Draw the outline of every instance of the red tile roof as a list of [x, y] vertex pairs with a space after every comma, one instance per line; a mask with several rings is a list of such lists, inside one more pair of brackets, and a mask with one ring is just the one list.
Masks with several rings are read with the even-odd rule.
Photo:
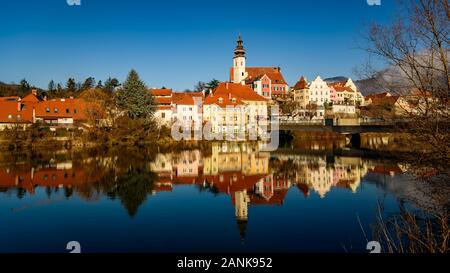
[[26, 103], [21, 103], [17, 101], [0, 101], [0, 122], [4, 123], [21, 122], [32, 122], [33, 109], [32, 106]]
[[392, 173], [396, 174], [403, 173], [403, 172], [398, 166], [394, 165], [395, 166], [376, 166], [372, 169], [369, 169], [369, 172], [373, 173], [382, 174], [388, 174]]
[[384, 92], [385, 93], [376, 94], [372, 94], [365, 97], [367, 101], [368, 100], [371, 100], [373, 105], [393, 105], [397, 102], [400, 97], [398, 96], [392, 96], [388, 93]]
[[219, 175], [212, 176], [206, 175], [204, 177], [208, 184], [212, 186], [222, 193], [228, 193], [226, 194], [233, 193], [239, 191], [252, 189], [259, 181], [265, 177], [265, 175], [251, 175], [247, 176], [240, 172], [226, 172]]
[[[279, 68], [277, 67], [247, 67], [246, 70], [249, 79], [256, 79], [262, 77], [263, 75], [267, 75], [271, 80], [273, 85], [274, 84], [286, 84], [286, 82]], [[232, 82], [234, 79], [234, 68], [231, 68], [230, 73], [230, 81]]]
[[173, 93], [173, 103], [177, 104], [188, 105], [194, 105], [194, 98], [203, 98], [203, 93], [201, 92], [185, 92], [181, 93]]
[[308, 84], [305, 78], [302, 76], [296, 84], [295, 83], [294, 90], [299, 90], [306, 89], [308, 88]]
[[86, 120], [86, 103], [81, 99], [54, 99], [56, 100], [43, 101], [35, 105], [36, 113], [36, 117], [45, 118], [72, 118], [75, 120]]
[[337, 92], [355, 92], [349, 87], [347, 87], [339, 85], [332, 85], [332, 86], [335, 90]]
[[215, 104], [223, 108], [227, 106], [234, 106], [241, 105], [243, 104], [241, 99], [234, 97], [233, 96], [230, 100], [229, 96], [223, 95], [214, 95], [212, 96], [208, 96], [205, 100], [205, 105], [210, 105]]
[[153, 96], [171, 96], [172, 94], [172, 89], [151, 89], [150, 92]]
[[284, 200], [288, 191], [288, 189], [283, 189], [281, 190], [276, 190], [271, 198], [267, 200], [263, 197], [259, 195], [253, 194], [250, 197], [250, 203], [254, 205], [282, 205], [284, 202]]
[[172, 98], [170, 97], [158, 97], [154, 98], [156, 104], [166, 104], [170, 105], [172, 102]]
[[[249, 86], [240, 84], [232, 83], [221, 83], [205, 100], [205, 104], [216, 104], [222, 107], [229, 105], [235, 106], [236, 105], [242, 104], [243, 101], [259, 101], [266, 102], [267, 99], [259, 95], [250, 88]], [[219, 98], [222, 98], [223, 102], [219, 104]], [[236, 102], [233, 102], [233, 98], [235, 98]]]
[[35, 94], [33, 93], [29, 93], [29, 94], [25, 96], [22, 100], [22, 102], [31, 102], [35, 103], [39, 102], [39, 100]]

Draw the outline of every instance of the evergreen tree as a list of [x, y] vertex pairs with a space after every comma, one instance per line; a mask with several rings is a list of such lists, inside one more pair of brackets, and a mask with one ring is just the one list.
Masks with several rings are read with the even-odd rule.
[[53, 98], [56, 97], [56, 93], [55, 84], [53, 80], [51, 80], [48, 85], [47, 95], [49, 98]]
[[66, 84], [66, 88], [68, 93], [70, 94], [74, 94], [76, 91], [76, 83], [74, 78], [69, 78]]
[[104, 87], [101, 80], [99, 80], [97, 84], [96, 88], [101, 89], [105, 88]]
[[58, 94], [62, 94], [63, 90], [63, 88], [61, 84], [62, 83], [58, 83], [56, 87], [56, 93]]
[[81, 86], [80, 91], [89, 90], [87, 89], [92, 89], [95, 85], [95, 78], [91, 77], [88, 77]]
[[48, 92], [51, 93], [55, 91], [55, 84], [53, 80], [51, 80], [48, 85]]
[[107, 91], [112, 92], [114, 91], [116, 87], [120, 86], [120, 85], [119, 81], [115, 78], [113, 78], [109, 77], [105, 82], [105, 83], [104, 89]]
[[214, 89], [218, 87], [220, 83], [220, 81], [216, 79], [214, 79], [210, 81], [207, 85], [208, 88], [213, 90]]
[[118, 107], [127, 112], [130, 118], [150, 118], [154, 111], [153, 98], [146, 88], [144, 82], [140, 79], [138, 74], [135, 70], [131, 70], [129, 73], [127, 78], [123, 85], [123, 88], [118, 91], [117, 96], [117, 103]]
[[210, 93], [219, 86], [220, 83], [221, 82], [215, 79], [214, 79], [212, 80], [206, 84], [206, 86], [207, 90], [208, 88], [206, 96], [207, 95], [209, 95], [209, 93]]
[[22, 95], [26, 93], [30, 90], [30, 87], [29, 83], [25, 80], [27, 79], [23, 79], [20, 81], [19, 90], [21, 94]]

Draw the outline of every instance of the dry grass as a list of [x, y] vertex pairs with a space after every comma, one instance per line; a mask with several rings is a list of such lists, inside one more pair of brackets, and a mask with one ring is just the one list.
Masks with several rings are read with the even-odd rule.
[[380, 242], [383, 249], [383, 253], [450, 253], [449, 241], [450, 239], [449, 220], [449, 216], [446, 211], [440, 215], [423, 215], [419, 216], [411, 213], [403, 209], [400, 215], [388, 218], [383, 217], [382, 208], [379, 207], [376, 224], [374, 230], [374, 238]]

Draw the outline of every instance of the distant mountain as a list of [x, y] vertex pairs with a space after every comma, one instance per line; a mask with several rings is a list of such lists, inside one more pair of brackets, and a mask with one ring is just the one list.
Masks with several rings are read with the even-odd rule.
[[[0, 97], [11, 96], [17, 96], [22, 97], [27, 94], [32, 90], [22, 91], [19, 84], [13, 84], [15, 83], [10, 84], [0, 81]], [[37, 89], [39, 94], [41, 94], [46, 91], [44, 90], [39, 88], [35, 88]], [[33, 88], [35, 87], [30, 87]]]
[[[384, 72], [380, 72], [372, 78], [368, 79], [364, 79], [355, 81], [355, 84], [360, 92], [365, 96], [375, 93], [380, 93], [384, 91], [380, 88], [381, 77], [382, 79], [383, 77]], [[343, 76], [336, 76], [338, 77], [333, 77], [325, 79], [323, 80], [329, 84], [339, 82], [345, 82], [350, 78]]]
[[380, 78], [376, 76], [372, 78], [359, 80], [355, 81], [355, 84], [360, 92], [365, 96], [372, 94], [379, 93], [381, 93], [385, 91], [383, 87], [382, 86]]
[[325, 82], [330, 83], [341, 82], [346, 81], [350, 78], [343, 76], [338, 76], [336, 77], [335, 77], [324, 79]]
[[6, 96], [15, 96], [19, 95], [19, 85], [15, 84], [8, 84], [0, 81], [0, 95], [1, 97]]

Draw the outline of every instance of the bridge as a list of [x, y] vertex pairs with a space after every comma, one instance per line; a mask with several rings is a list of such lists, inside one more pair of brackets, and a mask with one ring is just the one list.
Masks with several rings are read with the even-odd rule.
[[349, 135], [373, 132], [390, 132], [397, 131], [401, 127], [400, 124], [379, 120], [357, 119], [346, 119], [342, 120], [336, 119], [312, 120], [311, 121], [301, 120], [294, 120], [280, 119], [279, 129], [280, 131], [307, 132], [332, 132]]

